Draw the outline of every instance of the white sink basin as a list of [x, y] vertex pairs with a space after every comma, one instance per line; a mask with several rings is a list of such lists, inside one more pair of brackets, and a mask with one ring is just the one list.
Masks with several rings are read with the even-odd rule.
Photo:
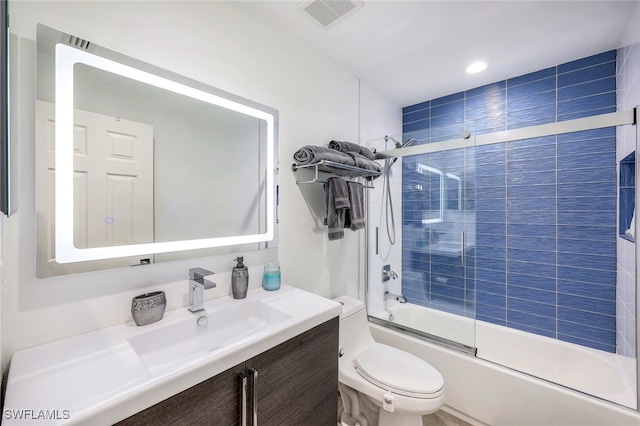
[[[229, 349], [234, 345], [244, 344], [266, 333], [274, 326], [292, 317], [291, 316], [258, 300], [249, 300], [215, 310], [210, 308], [180, 322], [133, 336], [127, 339], [130, 344], [150, 373], [161, 372], [190, 361], [199, 358], [203, 355]], [[200, 320], [200, 326], [197, 320], [203, 317], [207, 320]]]

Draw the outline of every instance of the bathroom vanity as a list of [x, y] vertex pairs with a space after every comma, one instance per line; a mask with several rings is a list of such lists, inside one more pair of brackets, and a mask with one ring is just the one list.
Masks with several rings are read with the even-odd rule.
[[334, 318], [306, 332], [170, 398], [118, 423], [121, 426], [148, 424], [201, 425], [209, 424], [222, 425], [246, 424], [287, 425], [335, 425], [337, 412], [337, 365], [338, 319]]
[[279, 291], [269, 292], [260, 288], [249, 291], [246, 299], [234, 300], [230, 296], [206, 302], [204, 311], [194, 314], [183, 308], [168, 312], [161, 321], [140, 328], [131, 322], [16, 352], [12, 357], [7, 385], [2, 425], [24, 424], [25, 416], [38, 420], [38, 424], [120, 424], [124, 425], [164, 423], [197, 425], [202, 424], [242, 424], [243, 416], [247, 424], [290, 424], [323, 425], [335, 424], [337, 412], [338, 317], [341, 312], [341, 304], [295, 288], [284, 286]]

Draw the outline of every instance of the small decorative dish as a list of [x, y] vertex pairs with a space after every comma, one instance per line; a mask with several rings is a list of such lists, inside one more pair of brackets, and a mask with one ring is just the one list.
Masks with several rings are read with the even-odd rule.
[[132, 300], [131, 312], [136, 325], [141, 326], [150, 324], [159, 321], [163, 317], [166, 307], [166, 299], [164, 291], [156, 291], [135, 296]]

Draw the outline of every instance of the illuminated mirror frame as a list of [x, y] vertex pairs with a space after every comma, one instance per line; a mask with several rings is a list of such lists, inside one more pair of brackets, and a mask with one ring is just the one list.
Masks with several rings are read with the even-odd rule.
[[[461, 210], [463, 209], [462, 204], [462, 179], [458, 176], [456, 174], [450, 173], [446, 173], [445, 176], [447, 178], [456, 181], [457, 191], [456, 189], [457, 195], [456, 204], [457, 206], [453, 209], [456, 210]], [[446, 197], [448, 198], [449, 194], [447, 193]]]
[[439, 200], [438, 217], [425, 219], [422, 219], [422, 224], [440, 223], [444, 221], [444, 196], [445, 192], [444, 179], [444, 174], [442, 170], [426, 165], [422, 163], [418, 163], [416, 167], [417, 172], [421, 174], [426, 175], [429, 173], [431, 173], [439, 176]]
[[[134, 67], [63, 44], [59, 43], [55, 45], [55, 169], [55, 256], [58, 263], [66, 263], [150, 254], [182, 251], [272, 241], [274, 237], [275, 162], [274, 155], [275, 151], [278, 113], [273, 109], [168, 72], [146, 64]], [[93, 248], [78, 248], [74, 245], [73, 170], [74, 157], [73, 148], [74, 85], [73, 80], [74, 65], [80, 63], [135, 80], [266, 121], [267, 126], [266, 185], [266, 224], [264, 233], [239, 236], [234, 236]], [[144, 67], [155, 72], [148, 72], [140, 69]], [[171, 76], [166, 78], [159, 74]], [[139, 62], [131, 58], [134, 63]]]

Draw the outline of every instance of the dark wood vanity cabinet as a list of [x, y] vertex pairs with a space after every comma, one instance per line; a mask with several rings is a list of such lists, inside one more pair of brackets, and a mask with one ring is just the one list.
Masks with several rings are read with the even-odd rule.
[[[242, 376], [247, 376], [246, 415], [247, 425], [253, 425], [253, 409], [252, 402], [255, 390], [258, 426], [276, 425], [334, 426], [337, 422], [338, 378], [338, 318], [334, 318], [261, 354], [138, 413], [118, 423], [118, 425], [214, 425], [226, 426], [241, 425], [242, 407]], [[251, 385], [253, 371], [257, 372], [255, 388]]]

